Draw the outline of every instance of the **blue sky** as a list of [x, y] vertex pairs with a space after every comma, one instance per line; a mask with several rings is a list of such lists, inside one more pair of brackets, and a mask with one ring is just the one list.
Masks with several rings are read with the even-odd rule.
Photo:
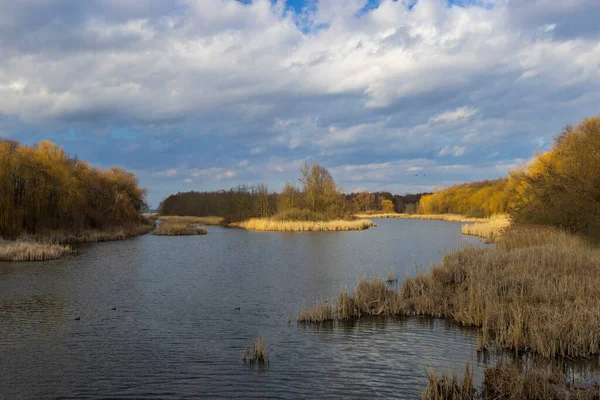
[[33, 2], [0, 1], [0, 134], [30, 144], [46, 138], [98, 166], [118, 166], [135, 172], [149, 192], [150, 205], [156, 206], [164, 196], [177, 191], [227, 189], [241, 183], [266, 182], [272, 190], [279, 190], [287, 180], [296, 180], [301, 163], [318, 162], [329, 168], [346, 191], [383, 190], [399, 193], [424, 191], [461, 182], [499, 177], [549, 147], [553, 137], [563, 126], [600, 113], [600, 3], [596, 0], [486, 0], [398, 0], [241, 1], [229, 0], [41, 0]]

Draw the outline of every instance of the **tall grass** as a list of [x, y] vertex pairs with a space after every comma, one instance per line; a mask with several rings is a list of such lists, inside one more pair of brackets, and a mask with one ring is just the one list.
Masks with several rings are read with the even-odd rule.
[[[386, 316], [421, 315], [451, 318], [462, 324], [481, 328], [483, 346], [488, 347], [492, 344], [519, 351], [531, 350], [545, 357], [587, 357], [600, 352], [600, 250], [590, 245], [582, 239], [559, 231], [518, 228], [510, 228], [500, 239], [495, 248], [481, 248], [467, 247], [446, 255], [440, 265], [433, 267], [428, 274], [420, 273], [415, 278], [407, 278], [399, 289], [393, 290], [380, 278], [361, 279], [352, 294], [342, 288], [330, 314], [304, 310], [298, 314], [298, 321], [316, 322], [323, 320], [357, 318], [363, 315], [382, 315]], [[324, 306], [319, 302], [314, 310], [319, 310]]]
[[212, 226], [217, 226], [221, 224], [223, 220], [223, 217], [213, 216], [196, 217], [194, 216], [159, 216], [158, 219], [162, 221], [169, 222], [189, 223], [196, 224], [200, 224]]
[[446, 374], [438, 375], [434, 372], [428, 372], [428, 385], [420, 398], [429, 400], [470, 399], [496, 400], [500, 399], [513, 400], [596, 400], [600, 398], [600, 392], [598, 387], [580, 387], [567, 385], [567, 378], [563, 371], [554, 366], [550, 367], [535, 367], [524, 370], [521, 366], [503, 362], [497, 365], [485, 369], [483, 383], [479, 389], [475, 390], [471, 373], [467, 365], [465, 375], [461, 378], [453, 374]]
[[261, 336], [260, 336], [253, 340], [249, 345], [245, 347], [242, 357], [243, 360], [248, 362], [252, 364], [255, 363], [264, 364], [268, 364], [268, 354], [266, 346]]
[[395, 213], [381, 213], [365, 214], [359, 213], [354, 215], [358, 218], [392, 218], [409, 219], [432, 220], [439, 220], [451, 222], [460, 222], [481, 223], [489, 221], [487, 218], [474, 218], [456, 214], [417, 214]]
[[502, 233], [510, 226], [511, 222], [510, 217], [505, 214], [501, 214], [489, 218], [487, 221], [478, 223], [466, 224], [462, 226], [462, 234], [469, 235], [478, 236], [486, 239], [486, 242], [491, 243], [497, 241]]
[[58, 259], [72, 253], [71, 247], [56, 244], [21, 241], [4, 241], [0, 240], [0, 261], [45, 261]]
[[195, 225], [186, 223], [174, 222], [164, 222], [159, 224], [157, 228], [153, 233], [154, 235], [161, 236], [178, 236], [199, 235], [203, 235], [207, 234], [206, 228], [199, 226]]
[[72, 231], [67, 231], [63, 230], [59, 231], [42, 231], [35, 235], [23, 235], [21, 238], [26, 241], [56, 244], [69, 244], [123, 240], [142, 235], [150, 232], [156, 227], [153, 221], [148, 220], [146, 223], [130, 224], [119, 227], [108, 228], [101, 230], [87, 229]]
[[229, 226], [239, 227], [250, 230], [263, 231], [287, 231], [291, 232], [304, 231], [340, 231], [363, 230], [373, 226], [373, 223], [369, 220], [354, 220], [350, 221], [346, 220], [318, 221], [281, 221], [270, 219], [251, 219], [247, 221], [232, 224]]

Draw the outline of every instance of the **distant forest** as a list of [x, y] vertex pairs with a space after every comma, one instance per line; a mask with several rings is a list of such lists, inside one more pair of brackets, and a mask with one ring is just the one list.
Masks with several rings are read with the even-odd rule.
[[211, 192], [181, 192], [169, 196], [161, 202], [158, 212], [163, 215], [190, 216], [223, 216], [226, 222], [242, 221], [251, 218], [264, 218], [271, 217], [284, 220], [329, 220], [337, 218], [350, 218], [353, 213], [370, 211], [399, 212], [416, 213], [418, 202], [424, 194], [395, 195], [387, 192], [343, 194], [328, 171], [318, 164], [310, 165], [306, 164], [300, 169], [302, 188], [288, 182], [280, 193], [270, 192], [265, 184], [253, 186], [241, 185], [231, 189]]

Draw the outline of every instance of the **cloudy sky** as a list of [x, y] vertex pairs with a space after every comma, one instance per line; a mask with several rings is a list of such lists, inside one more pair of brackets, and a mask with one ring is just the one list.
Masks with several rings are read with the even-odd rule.
[[295, 180], [302, 162], [318, 162], [328, 167], [347, 192], [368, 189], [402, 193], [429, 190], [436, 186], [502, 176], [511, 168], [528, 160], [535, 152], [548, 149], [553, 137], [563, 126], [600, 113], [600, 5], [599, 0], [368, 0], [238, 0], [0, 0], [0, 135], [31, 144], [47, 138], [96, 166], [119, 166], [135, 172], [148, 190], [151, 207], [171, 192], [230, 188], [240, 183], [266, 182], [272, 190], [279, 190], [287, 180]]

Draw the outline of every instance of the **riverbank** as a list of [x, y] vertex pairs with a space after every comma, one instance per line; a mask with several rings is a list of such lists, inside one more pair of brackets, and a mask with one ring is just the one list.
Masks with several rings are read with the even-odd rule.
[[42, 232], [36, 235], [23, 235], [15, 240], [0, 240], [0, 261], [45, 261], [59, 259], [74, 253], [69, 244], [123, 240], [146, 234], [154, 230], [155, 226], [154, 222], [149, 220], [138, 224], [130, 224], [120, 227], [108, 228], [104, 230], [84, 229], [73, 232], [59, 231], [48, 231]]
[[505, 214], [493, 216], [482, 222], [472, 223], [463, 225], [461, 230], [464, 235], [470, 235], [484, 238], [486, 243], [492, 243], [498, 241], [500, 237], [511, 225], [511, 220], [509, 216]]
[[433, 220], [439, 220], [451, 222], [483, 223], [489, 220], [486, 218], [473, 218], [462, 215], [454, 214], [417, 214], [395, 213], [359, 213], [354, 216], [360, 218], [371, 218], [375, 219], [380, 218], [385, 219], [389, 218], [410, 219]]
[[406, 279], [400, 289], [393, 289], [380, 278], [361, 279], [352, 294], [342, 289], [336, 301], [316, 304], [314, 308], [300, 311], [296, 319], [301, 322], [317, 322], [329, 320], [358, 318], [362, 315], [398, 316], [419, 315], [450, 318], [462, 324], [480, 328], [481, 348], [495, 345], [518, 351], [529, 350], [546, 357], [586, 357], [598, 354], [600, 349], [600, 251], [581, 238], [548, 228], [513, 227], [500, 238], [495, 248], [477, 248], [469, 247], [447, 254], [440, 265], [433, 267], [428, 274], [420, 273], [416, 277]]
[[216, 226], [220, 225], [223, 221], [223, 217], [213, 216], [198, 217], [192, 216], [158, 216], [157, 219], [167, 222], [175, 222], [184, 223], [199, 224], [211, 226]]
[[270, 219], [261, 219], [256, 218], [246, 221], [233, 223], [228, 226], [243, 228], [248, 230], [263, 231], [309, 232], [320, 231], [347, 231], [367, 229], [375, 225], [369, 220], [364, 219], [352, 220], [311, 221], [285, 221]]

